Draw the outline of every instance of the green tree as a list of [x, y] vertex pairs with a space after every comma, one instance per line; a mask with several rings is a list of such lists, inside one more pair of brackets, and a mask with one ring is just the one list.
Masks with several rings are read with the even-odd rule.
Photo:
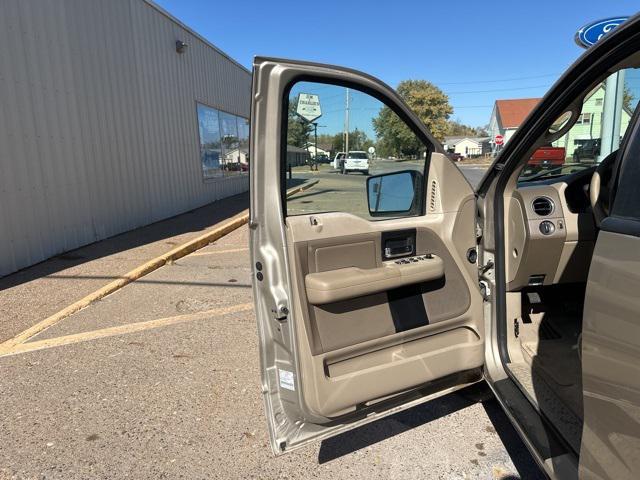
[[357, 150], [366, 151], [370, 147], [374, 145], [374, 141], [369, 138], [365, 132], [356, 128], [356, 129], [349, 133], [349, 150]]
[[297, 95], [294, 100], [290, 100], [288, 110], [287, 144], [301, 148], [305, 148], [309, 142], [309, 138], [313, 130], [313, 126], [309, 123], [305, 121], [299, 116], [296, 113], [298, 99]]
[[[453, 112], [447, 95], [434, 85], [424, 80], [405, 80], [400, 82], [397, 89], [399, 94], [413, 111], [422, 121], [437, 139], [443, 140], [449, 129], [448, 119]], [[374, 129], [378, 138], [377, 148], [380, 155], [408, 156], [417, 155], [424, 147], [419, 139], [391, 109], [385, 106], [380, 111], [377, 117], [372, 120]]]
[[334, 134], [318, 134], [318, 142], [319, 146], [328, 146], [333, 156], [336, 152], [343, 151], [343, 133], [338, 133]]
[[633, 93], [627, 84], [625, 82], [625, 84], [623, 88], [623, 106], [628, 110], [632, 112], [633, 112], [634, 108], [634, 107], [633, 103], [635, 98]]
[[447, 136], [460, 136], [483, 137], [488, 136], [488, 126], [482, 127], [472, 127], [464, 124], [458, 119], [448, 121], [448, 127]]

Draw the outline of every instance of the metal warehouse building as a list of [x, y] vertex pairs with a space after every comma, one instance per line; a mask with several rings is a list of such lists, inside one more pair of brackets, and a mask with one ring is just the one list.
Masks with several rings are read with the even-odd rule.
[[250, 72], [151, 2], [144, 0], [3, 0], [0, 25], [0, 277], [60, 253], [190, 210], [248, 189], [248, 148], [250, 97]]

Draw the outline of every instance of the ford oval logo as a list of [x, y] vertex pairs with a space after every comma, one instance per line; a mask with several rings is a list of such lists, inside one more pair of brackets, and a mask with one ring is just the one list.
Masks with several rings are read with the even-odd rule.
[[616, 17], [605, 19], [590, 23], [582, 27], [576, 34], [575, 40], [578, 45], [587, 48], [593, 45], [605, 35], [614, 29], [630, 17]]

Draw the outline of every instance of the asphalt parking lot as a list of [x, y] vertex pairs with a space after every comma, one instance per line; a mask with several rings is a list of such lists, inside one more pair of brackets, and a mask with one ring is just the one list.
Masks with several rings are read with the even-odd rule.
[[[364, 217], [368, 217], [368, 211], [365, 185], [367, 176], [359, 172], [353, 172], [346, 174], [340, 174], [329, 165], [325, 164], [319, 166], [318, 171], [310, 171], [308, 167], [296, 167], [292, 173], [292, 180], [302, 180], [317, 179], [321, 181], [313, 189], [293, 197], [288, 201], [288, 213], [293, 214], [301, 214], [325, 211], [337, 211], [344, 210], [344, 205], [349, 205], [349, 211]], [[369, 174], [374, 176], [378, 173], [405, 170], [409, 169], [421, 171], [424, 165], [422, 162], [414, 161], [397, 162], [384, 159], [377, 159], [372, 161]], [[486, 170], [486, 166], [460, 166], [461, 171], [473, 186], [477, 186]]]
[[45, 330], [0, 360], [0, 478], [189, 478], [540, 478], [539, 471], [486, 387], [478, 385], [279, 458], [272, 457], [268, 442], [259, 383], [256, 329], [251, 299], [248, 230], [245, 226], [203, 249], [159, 269]]

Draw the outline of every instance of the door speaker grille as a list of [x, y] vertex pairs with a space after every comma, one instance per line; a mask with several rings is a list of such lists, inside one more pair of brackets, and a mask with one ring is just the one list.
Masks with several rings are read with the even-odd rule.
[[429, 207], [430, 211], [434, 212], [436, 210], [437, 204], [438, 188], [436, 180], [432, 180], [431, 185], [430, 198]]

